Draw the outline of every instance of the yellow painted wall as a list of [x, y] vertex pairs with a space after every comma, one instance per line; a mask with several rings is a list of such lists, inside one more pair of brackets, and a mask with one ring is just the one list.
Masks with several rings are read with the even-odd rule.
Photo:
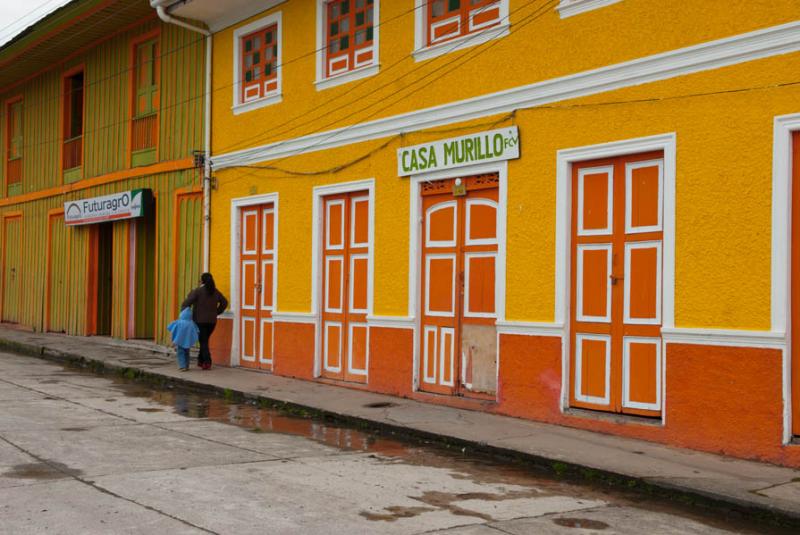
[[[279, 193], [278, 311], [309, 312], [311, 307], [311, 230], [312, 189], [315, 185], [376, 178], [376, 201], [374, 314], [405, 316], [408, 312], [408, 180], [396, 177], [396, 148], [514, 123], [520, 127], [522, 158], [509, 164], [506, 317], [514, 321], [554, 321], [555, 271], [556, 152], [562, 149], [672, 132], [677, 133], [676, 262], [675, 326], [741, 329], [769, 329], [772, 138], [773, 116], [800, 112], [800, 85], [775, 85], [800, 82], [800, 54], [795, 53], [516, 112], [513, 119], [497, 116], [390, 139], [376, 140], [265, 163], [300, 173], [330, 169], [376, 151], [371, 157], [340, 172], [311, 177], [292, 176], [282, 170], [230, 169], [216, 171], [219, 187], [212, 198], [212, 271], [224, 291], [230, 291], [230, 199], [261, 193]], [[656, 2], [625, 0], [598, 17], [619, 29], [603, 28], [603, 47], [586, 47], [588, 54], [569, 63], [575, 71], [688, 44], [785, 21], [791, 2], [776, 2], [746, 11], [754, 16], [740, 17], [747, 2], [736, 2], [739, 9], [721, 10], [717, 17], [701, 16], [695, 3], [709, 8], [717, 2], [690, 3], [656, 23], [645, 8], [653, 9]], [[446, 93], [433, 86], [390, 111], [394, 113], [494, 90], [499, 80], [511, 86], [536, 79], [563, 74], [565, 55], [546, 39], [525, 43], [513, 37], [486, 56], [500, 63], [497, 77], [479, 76], [482, 87], [466, 74], [448, 78]], [[313, 86], [313, 61], [295, 63], [304, 76], [285, 76], [283, 104], [236, 116], [230, 116], [230, 91], [215, 93], [214, 152], [246, 139], [244, 133], [262, 133], [259, 143], [269, 139], [272, 125], [342, 91], [360, 92], [357, 82], [317, 94]], [[215, 85], [229, 83], [230, 35], [224, 32], [215, 39]], [[561, 21], [556, 17], [547, 26], [568, 25], [585, 40], [601, 30], [590, 13]], [[535, 65], [506, 65], [499, 59], [505, 46], [518, 48], [515, 58], [526, 57], [539, 45]], [[286, 58], [293, 58], [307, 36], [294, 34], [285, 28]], [[313, 21], [312, 13], [295, 13], [297, 1], [282, 5], [286, 25], [295, 16]], [[381, 49], [381, 64], [390, 65], [394, 47], [386, 45]], [[304, 130], [289, 132], [290, 138], [324, 126], [325, 121], [315, 121]], [[382, 19], [401, 7], [384, 2]], [[557, 33], [552, 42], [564, 44], [565, 35]], [[595, 53], [597, 48], [608, 52], [602, 58]], [[389, 31], [389, 25], [381, 37], [382, 47]], [[640, 16], [635, 29], [625, 29]]]
[[[314, 87], [316, 38], [315, 0], [291, 0], [214, 35], [213, 119], [215, 131], [213, 153], [218, 154], [327, 129], [406, 112], [595, 68], [789, 22], [798, 18], [798, 1], [706, 0], [667, 2], [660, 0], [628, 0], [562, 20], [554, 8], [556, 0], [510, 0], [511, 34], [507, 37], [417, 63], [411, 55], [414, 48], [414, 0], [382, 0], [380, 7], [380, 72], [371, 78], [319, 91]], [[283, 17], [283, 103], [239, 115], [232, 114], [233, 34], [236, 28], [279, 10]]]

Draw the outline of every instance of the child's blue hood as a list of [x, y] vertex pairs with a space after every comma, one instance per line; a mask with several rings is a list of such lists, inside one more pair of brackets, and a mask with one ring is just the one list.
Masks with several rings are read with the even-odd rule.
[[191, 347], [198, 341], [199, 331], [198, 327], [192, 320], [192, 312], [190, 308], [185, 308], [180, 312], [179, 319], [170, 323], [167, 327], [172, 336], [172, 340], [177, 346], [185, 348]]

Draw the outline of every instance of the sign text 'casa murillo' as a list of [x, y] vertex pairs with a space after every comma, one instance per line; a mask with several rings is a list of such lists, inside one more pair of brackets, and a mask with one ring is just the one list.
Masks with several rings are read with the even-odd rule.
[[80, 225], [134, 218], [144, 216], [147, 203], [151, 196], [150, 189], [139, 189], [130, 191], [125, 191], [109, 195], [66, 202], [64, 206], [65, 225]]
[[519, 134], [518, 127], [514, 126], [413, 146], [398, 149], [398, 176], [408, 176], [481, 163], [519, 158]]

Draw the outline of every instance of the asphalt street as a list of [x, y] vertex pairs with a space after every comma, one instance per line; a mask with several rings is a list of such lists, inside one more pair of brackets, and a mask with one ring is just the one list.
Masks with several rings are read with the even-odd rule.
[[562, 481], [520, 465], [511, 464], [434, 446], [388, 438], [215, 397], [166, 389], [157, 391], [146, 385], [98, 376], [32, 358], [0, 353], [0, 533], [188, 533], [409, 534], [430, 533], [476, 535], [566, 533], [570, 534], [753, 533], [780, 532], [753, 521], [661, 502], [606, 488]]

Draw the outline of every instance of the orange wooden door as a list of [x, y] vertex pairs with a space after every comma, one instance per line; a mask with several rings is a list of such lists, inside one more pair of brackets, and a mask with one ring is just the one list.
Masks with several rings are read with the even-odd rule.
[[[496, 174], [425, 183], [422, 188], [421, 321], [419, 385], [421, 390], [434, 393], [453, 395], [493, 396], [496, 392], [496, 289], [498, 180]], [[459, 195], [453, 194], [457, 179], [461, 182]]]
[[660, 152], [580, 163], [574, 166], [572, 179], [571, 338], [571, 406], [649, 416], [659, 416], [661, 411], [661, 324], [663, 209], [663, 158]]
[[275, 212], [273, 203], [244, 208], [240, 212], [240, 323], [240, 365], [250, 368], [272, 370], [273, 366], [273, 321], [272, 316], [274, 296], [275, 252]]
[[366, 320], [368, 305], [370, 239], [369, 218], [370, 209], [368, 192], [363, 191], [328, 196], [323, 199], [324, 221], [322, 267], [323, 278], [322, 293], [323, 312], [322, 317], [322, 376], [327, 378], [365, 383], [368, 375], [368, 328]]
[[792, 177], [791, 254], [791, 353], [792, 357], [791, 372], [792, 398], [792, 435], [800, 435], [800, 132], [794, 132], [792, 138]]

